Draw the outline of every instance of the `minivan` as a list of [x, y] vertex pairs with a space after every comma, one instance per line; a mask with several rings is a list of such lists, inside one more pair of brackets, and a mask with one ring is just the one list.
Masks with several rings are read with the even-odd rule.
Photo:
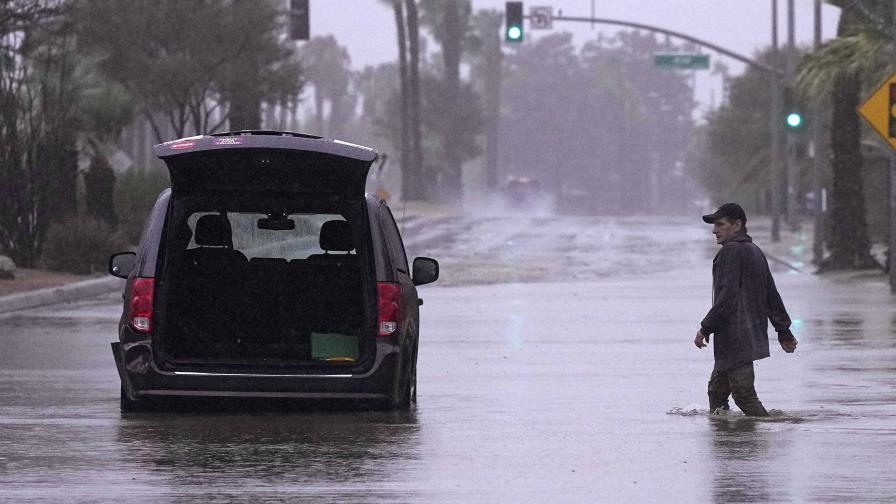
[[433, 258], [417, 257], [409, 268], [403, 242], [390, 209], [382, 199], [365, 193], [366, 174], [378, 155], [374, 150], [345, 142], [289, 132], [243, 131], [183, 138], [155, 146], [153, 152], [167, 164], [172, 186], [160, 194], [146, 222], [137, 251], [118, 253], [109, 258], [109, 273], [126, 280], [118, 340], [111, 345], [121, 384], [121, 410], [146, 410], [165, 397], [322, 399], [356, 399], [405, 410], [415, 401], [420, 299], [416, 287], [437, 280], [440, 266]]

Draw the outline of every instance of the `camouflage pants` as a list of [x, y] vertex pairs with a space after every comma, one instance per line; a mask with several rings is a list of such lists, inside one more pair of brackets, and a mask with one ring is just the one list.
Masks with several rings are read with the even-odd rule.
[[714, 411], [718, 408], [729, 409], [728, 399], [729, 395], [733, 396], [735, 404], [748, 416], [768, 416], [768, 413], [759, 399], [755, 390], [754, 383], [755, 376], [753, 363], [751, 363], [723, 371], [714, 370], [709, 380], [708, 391], [710, 411]]

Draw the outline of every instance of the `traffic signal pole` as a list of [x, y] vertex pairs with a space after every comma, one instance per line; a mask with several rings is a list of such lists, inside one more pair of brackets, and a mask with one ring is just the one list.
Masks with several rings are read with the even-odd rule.
[[[794, 127], [788, 127], [786, 137], [786, 153], [785, 158], [786, 162], [782, 182], [785, 200], [784, 205], [784, 214], [791, 230], [796, 230], [799, 226], [798, 221], [796, 196], [800, 182], [798, 162], [796, 158], [797, 134]], [[793, 82], [795, 71], [795, 9], [794, 0], [787, 0], [787, 42], [785, 72], [788, 85]], [[796, 101], [795, 95], [792, 101]]]
[[780, 119], [782, 107], [780, 85], [778, 39], [778, 5], [777, 0], [771, 0], [772, 10], [771, 15], [771, 57], [773, 68], [770, 78], [771, 112], [770, 117], [770, 158], [769, 183], [771, 203], [770, 208], [772, 216], [771, 233], [771, 242], [780, 242], [781, 193], [783, 189], [779, 183], [779, 173], [781, 173], [781, 161], [780, 150], [781, 130]]
[[[812, 175], [813, 207], [813, 261], [814, 265], [820, 265], [824, 257], [824, 222], [822, 192], [823, 194], [822, 174], [826, 158], [826, 150], [823, 145], [823, 124], [822, 117], [823, 106], [820, 100], [814, 100], [812, 107], [812, 123], [813, 167]], [[814, 0], [814, 50], [818, 50], [821, 45], [821, 0]]]
[[[706, 48], [718, 53], [724, 55], [760, 70], [769, 75], [780, 72], [781, 71], [770, 66], [746, 56], [699, 38], [684, 33], [646, 24], [606, 18], [562, 16], [552, 16], [552, 21], [565, 21], [604, 24], [628, 27], [663, 34], [673, 38], [681, 39]], [[524, 15], [524, 19], [530, 19], [530, 15]]]

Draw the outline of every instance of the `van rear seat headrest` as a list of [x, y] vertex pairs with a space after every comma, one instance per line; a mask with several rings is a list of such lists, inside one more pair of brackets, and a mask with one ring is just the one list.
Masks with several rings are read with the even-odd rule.
[[201, 216], [197, 221], [194, 235], [196, 243], [200, 246], [221, 247], [233, 248], [232, 235], [231, 227], [229, 221], [221, 215], [209, 214]]
[[324, 223], [321, 229], [319, 242], [322, 250], [329, 251], [337, 251], [348, 252], [355, 249], [354, 238], [352, 227], [349, 222], [342, 220], [332, 220]]

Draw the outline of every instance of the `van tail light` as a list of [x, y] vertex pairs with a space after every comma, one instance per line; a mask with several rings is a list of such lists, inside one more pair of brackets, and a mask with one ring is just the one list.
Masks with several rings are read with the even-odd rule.
[[134, 278], [132, 282], [128, 304], [128, 320], [131, 327], [136, 331], [144, 333], [150, 332], [152, 328], [152, 316], [153, 302], [154, 282], [154, 278]]
[[388, 336], [392, 334], [397, 330], [400, 316], [400, 285], [397, 283], [385, 282], [377, 282], [378, 298], [378, 336]]

